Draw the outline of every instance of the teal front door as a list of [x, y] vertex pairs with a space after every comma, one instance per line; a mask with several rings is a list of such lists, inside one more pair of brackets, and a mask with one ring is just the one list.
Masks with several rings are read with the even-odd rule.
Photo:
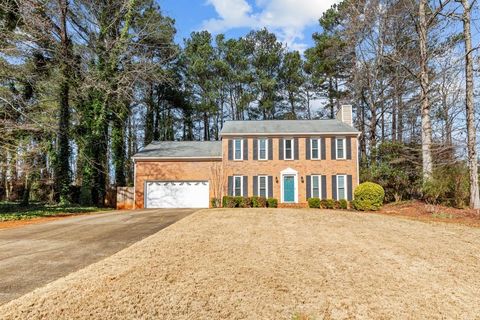
[[283, 198], [284, 202], [294, 202], [295, 200], [295, 193], [294, 176], [284, 176], [283, 179]]

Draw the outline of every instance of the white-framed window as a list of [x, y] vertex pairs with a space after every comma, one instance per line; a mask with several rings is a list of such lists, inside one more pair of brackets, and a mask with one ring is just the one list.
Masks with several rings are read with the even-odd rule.
[[233, 176], [233, 196], [243, 196], [243, 176]]
[[346, 150], [345, 152], [346, 146], [346, 138], [336, 138], [336, 159], [346, 159]]
[[233, 140], [234, 150], [234, 160], [243, 160], [243, 139], [235, 139]]
[[319, 175], [312, 175], [311, 178], [311, 197], [314, 198], [321, 198], [321, 176]]
[[347, 192], [346, 179], [347, 181], [346, 175], [338, 175], [336, 176], [337, 182], [337, 200], [346, 199], [347, 197]]
[[317, 138], [312, 138], [310, 141], [310, 158], [313, 159], [317, 160], [320, 159], [320, 149], [321, 139]]
[[268, 139], [264, 138], [260, 138], [262, 139], [258, 139], [258, 159], [261, 160], [267, 160], [268, 158]]
[[294, 139], [284, 139], [284, 159], [287, 160], [293, 160], [294, 158]]
[[261, 197], [267, 197], [268, 193], [268, 176], [258, 176], [258, 195]]

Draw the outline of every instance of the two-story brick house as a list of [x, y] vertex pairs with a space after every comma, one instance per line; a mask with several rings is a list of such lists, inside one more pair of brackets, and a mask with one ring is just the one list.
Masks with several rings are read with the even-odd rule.
[[351, 200], [353, 191], [358, 182], [358, 160], [357, 149], [359, 132], [352, 127], [352, 115], [351, 106], [341, 106], [336, 119], [324, 120], [276, 120], [254, 121], [226, 121], [221, 132], [221, 141], [195, 142], [154, 142], [135, 155], [135, 208], [209, 207], [211, 198], [220, 198], [224, 195], [245, 196], [261, 196], [277, 198], [280, 204], [292, 204], [305, 205], [308, 198], [313, 197]]

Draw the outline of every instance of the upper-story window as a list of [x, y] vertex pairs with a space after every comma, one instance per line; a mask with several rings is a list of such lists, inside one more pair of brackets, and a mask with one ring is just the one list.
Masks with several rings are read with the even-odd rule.
[[234, 176], [233, 179], [233, 196], [243, 196], [243, 177], [241, 176]]
[[311, 178], [311, 196], [314, 198], [320, 198], [321, 191], [320, 188], [320, 182], [321, 176], [319, 175], [312, 175]]
[[287, 160], [293, 160], [294, 158], [293, 149], [294, 151], [294, 139], [285, 139], [284, 142], [284, 159]]
[[261, 160], [267, 160], [268, 154], [268, 139], [262, 138], [258, 140], [258, 159]]
[[243, 160], [243, 140], [241, 139], [234, 139], [234, 160]]
[[337, 180], [337, 200], [346, 199], [346, 176], [344, 175], [338, 175], [336, 176]]
[[346, 159], [346, 154], [345, 150], [346, 140], [345, 138], [336, 138], [336, 159]]
[[310, 142], [310, 155], [311, 159], [320, 159], [320, 146], [321, 140], [318, 138], [312, 138]]

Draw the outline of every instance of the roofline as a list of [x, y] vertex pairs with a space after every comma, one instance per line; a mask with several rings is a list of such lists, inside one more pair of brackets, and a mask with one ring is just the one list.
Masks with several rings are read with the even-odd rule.
[[204, 160], [202, 161], [211, 160], [222, 160], [222, 156], [215, 156], [217, 157], [210, 156], [202, 157], [198, 156], [186, 157], [165, 157], [151, 156], [153, 157], [145, 156], [134, 156], [131, 158], [135, 161], [157, 161], [184, 160]]
[[221, 136], [242, 136], [246, 135], [253, 136], [278, 136], [299, 135], [306, 135], [310, 136], [315, 135], [355, 135], [360, 136], [361, 132], [359, 131], [355, 131], [351, 132], [298, 132], [284, 133], [280, 132], [272, 133], [239, 133], [241, 132], [233, 133], [220, 133]]

